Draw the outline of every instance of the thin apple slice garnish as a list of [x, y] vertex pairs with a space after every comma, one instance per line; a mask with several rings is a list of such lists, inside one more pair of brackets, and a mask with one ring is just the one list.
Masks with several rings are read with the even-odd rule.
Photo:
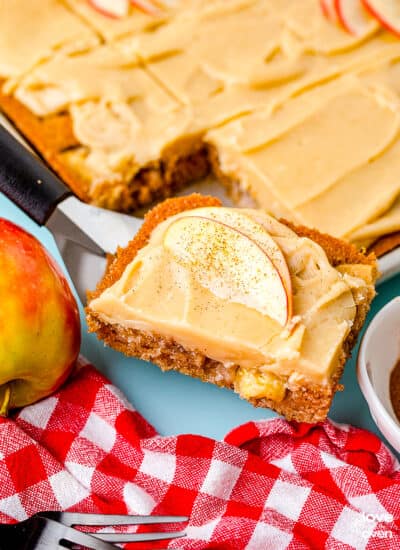
[[366, 10], [385, 28], [396, 35], [400, 36], [400, 2], [397, 0], [361, 0]]
[[338, 15], [335, 8], [335, 0], [320, 0], [320, 3], [321, 9], [323, 13], [328, 20], [332, 22], [337, 23], [339, 22]]
[[148, 0], [130, 0], [131, 4], [145, 13], [149, 14], [154, 16], [159, 15], [162, 13], [160, 7], [156, 5], [156, 3], [152, 1]]
[[335, 7], [340, 22], [347, 31], [355, 36], [364, 36], [372, 32], [378, 28], [377, 20], [371, 17], [371, 16], [362, 4], [361, 0], [335, 0]]
[[175, 260], [190, 269], [198, 283], [219, 298], [244, 305], [270, 317], [282, 326], [287, 324], [289, 317], [289, 297], [278, 270], [262, 248], [253, 240], [243, 233], [219, 221], [193, 215], [179, 218], [168, 227], [164, 236], [164, 247], [171, 253]]
[[282, 251], [268, 231], [266, 227], [260, 222], [252, 218], [244, 209], [239, 211], [235, 209], [220, 207], [206, 207], [197, 209], [196, 212], [199, 216], [218, 221], [225, 224], [230, 227], [239, 231], [258, 244], [273, 263], [279, 274], [289, 297], [289, 318], [292, 314], [292, 285], [290, 272], [286, 260]]
[[129, 0], [88, 0], [88, 3], [95, 9], [102, 14], [108, 17], [113, 18], [121, 18], [127, 15], [129, 11]]

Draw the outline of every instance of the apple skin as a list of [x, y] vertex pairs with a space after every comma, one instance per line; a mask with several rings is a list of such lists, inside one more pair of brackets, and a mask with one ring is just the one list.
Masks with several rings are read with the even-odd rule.
[[88, 0], [88, 3], [97, 11], [105, 16], [115, 19], [119, 19], [129, 14], [128, 13], [129, 4], [149, 15], [158, 15], [161, 13], [160, 9], [149, 0], [118, 0], [118, 7], [115, 1], [110, 0], [106, 3], [98, 0]]
[[377, 26], [375, 19], [371, 19], [369, 11], [366, 10], [361, 0], [352, 0], [352, 2], [348, 0], [334, 0], [334, 5], [340, 22], [346, 31], [355, 36], [360, 36]]
[[374, 2], [370, 0], [361, 0], [362, 3], [367, 11], [387, 30], [391, 32], [400, 37], [400, 21], [390, 21], [390, 17], [386, 18], [384, 13], [381, 13], [379, 6], [375, 6]]
[[80, 349], [81, 338], [79, 310], [66, 279], [54, 261], [37, 239], [23, 229], [7, 220], [0, 218], [0, 410], [0, 414], [6, 415], [9, 409], [25, 406], [51, 394], [64, 382], [75, 365]]
[[[121, 4], [116, 11], [112, 9], [112, 1], [110, 4], [111, 9], [105, 6], [104, 6], [102, 2], [98, 2], [95, 0], [88, 0], [88, 3], [97, 11], [103, 15], [110, 18], [115, 19], [119, 19], [126, 15], [128, 11], [128, 7], [129, 3], [128, 0], [124, 0], [119, 2]], [[127, 8], [124, 10], [123, 8]]]
[[335, 23], [339, 22], [338, 21], [338, 18], [334, 4], [336, 0], [320, 0], [320, 4], [322, 11], [326, 18]]

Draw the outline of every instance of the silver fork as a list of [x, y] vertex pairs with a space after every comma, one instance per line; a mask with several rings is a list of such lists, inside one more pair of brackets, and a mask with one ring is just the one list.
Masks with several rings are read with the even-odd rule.
[[0, 550], [50, 550], [68, 548], [72, 545], [79, 545], [95, 550], [109, 550], [117, 548], [113, 543], [137, 542], [167, 540], [186, 536], [185, 531], [136, 533], [87, 533], [77, 530], [73, 526], [102, 526], [141, 525], [175, 523], [180, 523], [188, 521], [188, 517], [180, 516], [140, 516], [134, 515], [92, 514], [68, 512], [58, 512], [48, 511], [38, 513], [26, 520], [12, 525], [0, 525]]

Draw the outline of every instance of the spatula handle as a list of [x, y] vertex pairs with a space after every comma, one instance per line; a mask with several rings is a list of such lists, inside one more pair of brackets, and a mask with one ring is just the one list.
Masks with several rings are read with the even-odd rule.
[[38, 225], [44, 225], [58, 203], [71, 193], [67, 187], [36, 157], [29, 151], [0, 124], [0, 190], [31, 217]]

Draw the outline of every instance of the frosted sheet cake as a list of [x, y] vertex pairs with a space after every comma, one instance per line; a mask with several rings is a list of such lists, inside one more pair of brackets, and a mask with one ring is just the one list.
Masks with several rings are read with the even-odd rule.
[[241, 0], [205, 2], [188, 0], [155, 18], [132, 8], [127, 17], [114, 21], [94, 11], [87, 3], [76, 0], [12, 0], [0, 4], [0, 77], [2, 81], [0, 106], [40, 151], [44, 157], [82, 199], [106, 207], [129, 212], [156, 199], [170, 195], [186, 183], [214, 172], [228, 187], [239, 204], [243, 199], [293, 222], [310, 226], [355, 243], [359, 248], [374, 245], [379, 254], [396, 245], [400, 222], [399, 140], [400, 114], [400, 40], [372, 22], [360, 36], [353, 36], [325, 19], [316, 0]]
[[363, 323], [374, 294], [374, 284], [377, 274], [375, 258], [361, 253], [351, 244], [303, 227], [282, 223], [260, 210], [222, 207], [217, 199], [198, 195], [168, 199], [149, 212], [141, 229], [125, 249], [119, 249], [94, 293], [90, 293], [87, 310], [88, 328], [108, 345], [128, 355], [152, 361], [164, 370], [174, 370], [233, 390], [256, 406], [272, 408], [289, 419], [315, 423], [325, 419], [335, 392], [340, 389], [339, 378]]

